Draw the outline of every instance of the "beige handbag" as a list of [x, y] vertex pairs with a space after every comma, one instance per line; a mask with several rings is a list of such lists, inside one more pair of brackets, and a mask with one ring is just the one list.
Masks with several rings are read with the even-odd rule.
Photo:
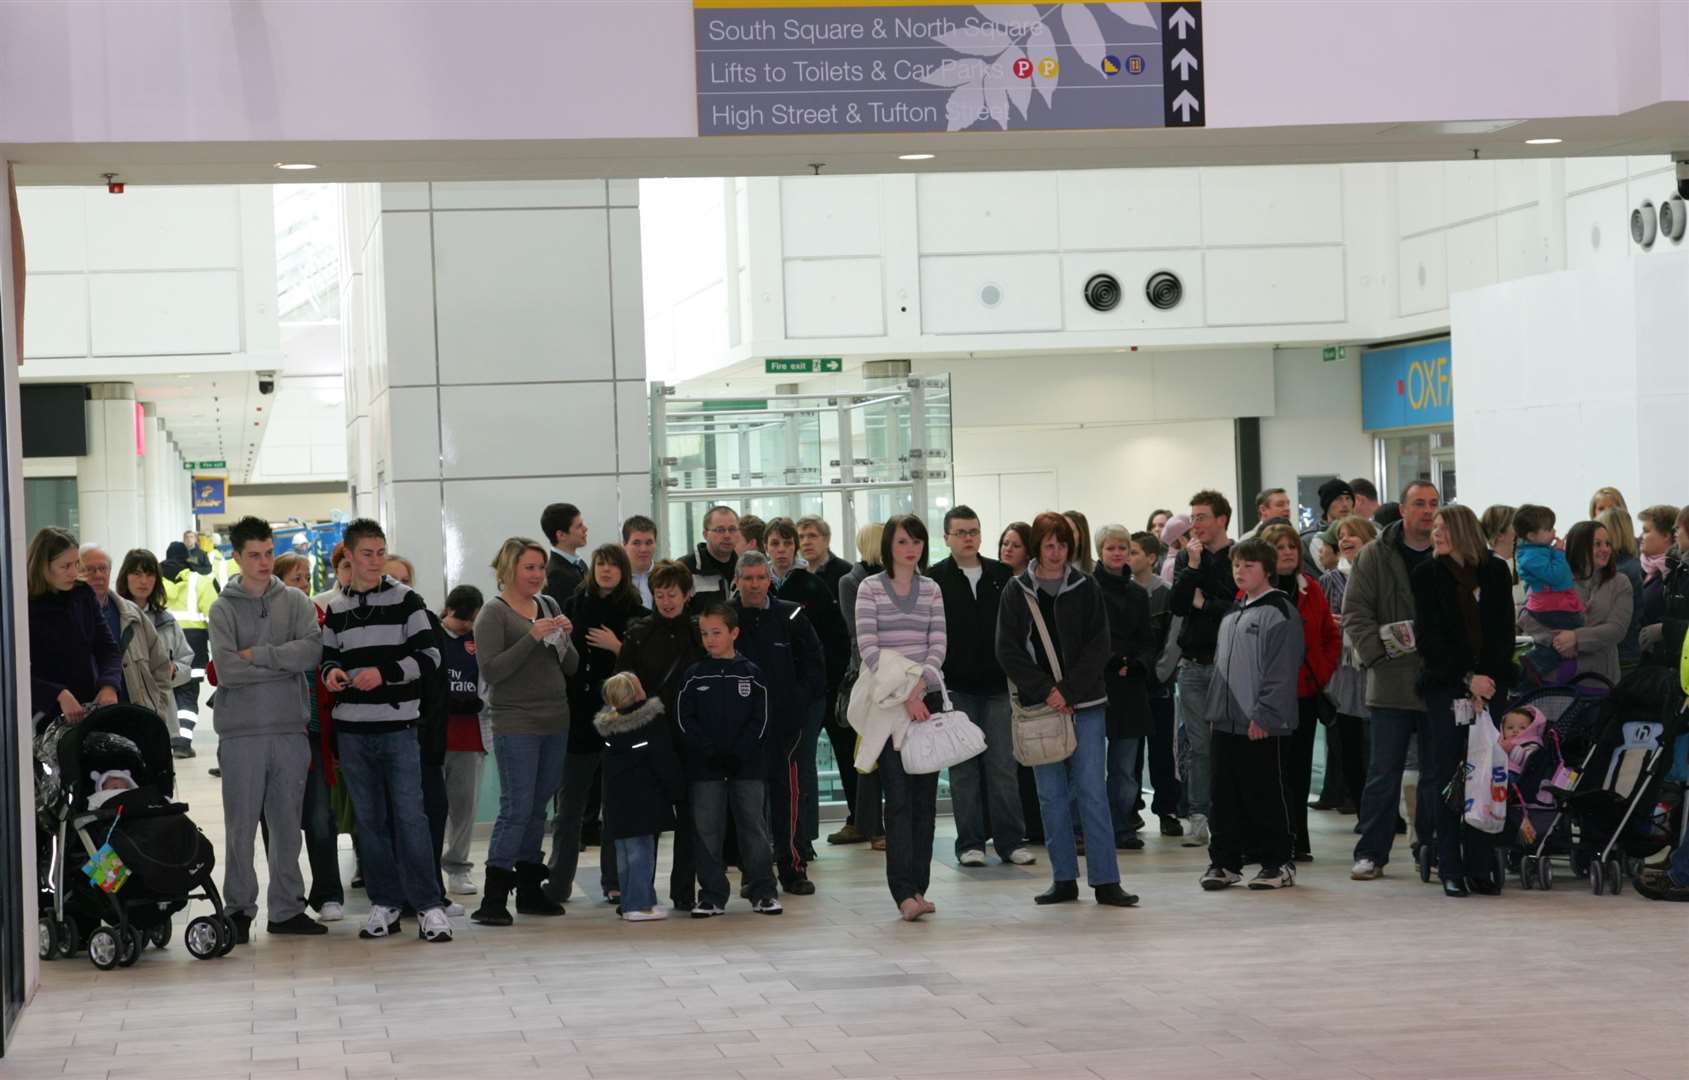
[[[1041, 702], [1027, 704], [1020, 701], [1018, 692], [1011, 680], [1010, 687], [1014, 758], [1022, 765], [1033, 766], [1057, 763], [1065, 760], [1075, 752], [1077, 745], [1074, 717]], [[1033, 622], [1050, 662], [1051, 672], [1058, 683], [1062, 677], [1060, 662], [1036, 598], [1021, 590], [1029, 606]]]

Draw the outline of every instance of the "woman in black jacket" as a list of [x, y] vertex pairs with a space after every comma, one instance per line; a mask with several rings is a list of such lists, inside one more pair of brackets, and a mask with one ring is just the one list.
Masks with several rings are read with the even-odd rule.
[[1097, 532], [1098, 560], [1094, 577], [1100, 587], [1108, 620], [1111, 653], [1106, 667], [1107, 787], [1116, 848], [1141, 851], [1145, 842], [1137, 835], [1143, 821], [1135, 806], [1141, 789], [1139, 772], [1142, 746], [1153, 730], [1149, 691], [1157, 649], [1157, 636], [1150, 613], [1148, 592], [1134, 580], [1128, 561], [1131, 535], [1122, 525], [1107, 525]]
[[[1436, 837], [1438, 870], [1446, 896], [1496, 895], [1500, 890], [1491, 835], [1462, 825], [1464, 780], [1459, 778], [1467, 752], [1467, 729], [1455, 724], [1454, 703], [1468, 697], [1476, 708], [1504, 703], [1515, 679], [1512, 580], [1507, 564], [1488, 551], [1477, 517], [1465, 506], [1448, 506], [1438, 512], [1432, 524], [1433, 556], [1414, 569], [1411, 580], [1415, 603], [1414, 634], [1423, 663], [1421, 689], [1427, 706], [1420, 781], [1436, 793]], [[1453, 802], [1440, 796], [1451, 782], [1459, 784], [1462, 792]]]
[[[1099, 903], [1129, 908], [1138, 898], [1121, 890], [1105, 779], [1107, 690], [1104, 676], [1111, 657], [1111, 644], [1102, 591], [1096, 581], [1071, 564], [1075, 540], [1074, 528], [1063, 515], [1050, 512], [1039, 514], [1032, 526], [1034, 561], [1005, 590], [999, 604], [996, 652], [1018, 701], [1029, 707], [1046, 705], [1072, 717], [1077, 747], [1068, 759], [1034, 767], [1053, 879], [1050, 889], [1034, 898], [1041, 905], [1078, 900], [1077, 858], [1072, 817], [1076, 797], [1087, 851], [1087, 878]], [[1057, 663], [1053, 664], [1031, 611], [1035, 606], [1049, 635]]]
[[[570, 717], [564, 772], [546, 892], [554, 901], [563, 902], [570, 894], [578, 861], [582, 824], [592, 792], [600, 778], [603, 744], [590, 720], [603, 708], [602, 685], [615, 669], [630, 622], [648, 614], [634, 585], [630, 561], [620, 544], [605, 544], [593, 551], [588, 570], [577, 591], [566, 599], [562, 612], [572, 623], [571, 638], [581, 658], [578, 673], [569, 681]], [[619, 898], [615, 859], [603, 857], [601, 848], [600, 884], [607, 900]]]
[[[655, 607], [654, 615], [631, 622], [617, 658], [617, 671], [635, 674], [648, 695], [662, 702], [665, 722], [677, 755], [685, 751], [677, 726], [679, 690], [691, 665], [706, 657], [695, 622], [687, 609], [693, 586], [692, 574], [683, 563], [662, 560], [652, 568], [648, 582]], [[675, 841], [669, 895], [676, 911], [689, 911], [696, 905], [697, 889], [693, 853], [690, 801], [684, 792], [673, 805]]]
[[80, 553], [76, 538], [64, 529], [48, 528], [39, 531], [29, 546], [27, 558], [32, 713], [44, 721], [62, 717], [72, 724], [80, 721], [89, 703], [98, 706], [117, 704], [121, 673], [121, 651], [90, 587], [78, 580]]

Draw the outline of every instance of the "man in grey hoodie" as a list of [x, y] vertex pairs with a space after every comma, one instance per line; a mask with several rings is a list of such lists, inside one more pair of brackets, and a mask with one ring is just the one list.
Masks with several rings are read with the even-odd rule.
[[218, 688], [214, 716], [225, 818], [224, 899], [235, 927], [236, 943], [246, 944], [257, 909], [257, 882], [254, 870], [254, 839], [261, 817], [268, 825], [269, 884], [266, 903], [269, 933], [311, 935], [328, 932], [305, 913], [305, 889], [300, 869], [302, 803], [311, 754], [306, 728], [311, 679], [321, 657], [321, 635], [312, 601], [273, 576], [274, 544], [270, 527], [261, 518], [242, 518], [230, 532], [239, 570], [211, 606], [207, 623]]

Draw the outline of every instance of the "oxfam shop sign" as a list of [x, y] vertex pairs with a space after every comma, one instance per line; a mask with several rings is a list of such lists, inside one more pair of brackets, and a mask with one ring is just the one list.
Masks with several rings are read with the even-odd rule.
[[1453, 424], [1452, 400], [1453, 395], [1451, 342], [1445, 339], [1416, 345], [1366, 351], [1361, 360], [1363, 429], [1374, 432], [1405, 428], [1447, 425]]
[[699, 134], [704, 135], [1070, 130], [1204, 126], [1206, 104], [1203, 59], [1204, 5], [1197, 2], [1115, 3], [1062, 2], [999, 4], [936, 0], [909, 4], [883, 0], [693, 0]]

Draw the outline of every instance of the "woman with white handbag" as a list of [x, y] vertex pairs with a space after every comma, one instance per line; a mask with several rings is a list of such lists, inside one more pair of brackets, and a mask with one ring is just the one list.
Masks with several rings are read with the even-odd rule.
[[[931, 715], [926, 700], [929, 689], [939, 685], [947, 646], [945, 616], [940, 589], [926, 576], [928, 531], [915, 515], [896, 515], [887, 522], [881, 538], [881, 572], [864, 580], [857, 593], [855, 608], [856, 639], [866, 680], [880, 666], [883, 652], [923, 669], [902, 705], [910, 724], [925, 724]], [[911, 774], [905, 770], [901, 752], [903, 737], [887, 739], [879, 756], [879, 773], [884, 791], [888, 884], [903, 919], [911, 922], [937, 909], [924, 895], [929, 884], [937, 801], [937, 773]]]
[[1072, 818], [1075, 793], [1086, 845], [1087, 879], [1099, 904], [1130, 908], [1139, 899], [1120, 887], [1114, 832], [1106, 790], [1106, 705], [1105, 671], [1112, 650], [1103, 594], [1096, 581], [1070, 564], [1076, 538], [1070, 522], [1057, 512], [1039, 514], [1032, 524], [1034, 560], [1004, 593], [999, 608], [997, 654], [1010, 682], [1017, 759], [1034, 767], [1053, 879], [1051, 887], [1034, 899], [1042, 905], [1078, 900], [1078, 860]]
[[[1477, 518], [1466, 506], [1445, 506], [1433, 518], [1433, 556], [1414, 569], [1410, 577], [1415, 604], [1414, 634], [1424, 665], [1421, 685], [1426, 705], [1421, 783], [1442, 794], [1467, 760], [1469, 733], [1457, 721], [1454, 704], [1469, 698], [1473, 713], [1482, 714], [1490, 701], [1504, 702], [1517, 673], [1513, 662], [1514, 624], [1511, 574], [1506, 564], [1488, 550]], [[1462, 826], [1463, 806], [1440, 797], [1436, 801], [1436, 843], [1439, 876], [1446, 896], [1494, 895], [1500, 892], [1500, 867], [1496, 866], [1492, 837], [1481, 830]], [[1456, 783], [1464, 794], [1464, 779]]]

